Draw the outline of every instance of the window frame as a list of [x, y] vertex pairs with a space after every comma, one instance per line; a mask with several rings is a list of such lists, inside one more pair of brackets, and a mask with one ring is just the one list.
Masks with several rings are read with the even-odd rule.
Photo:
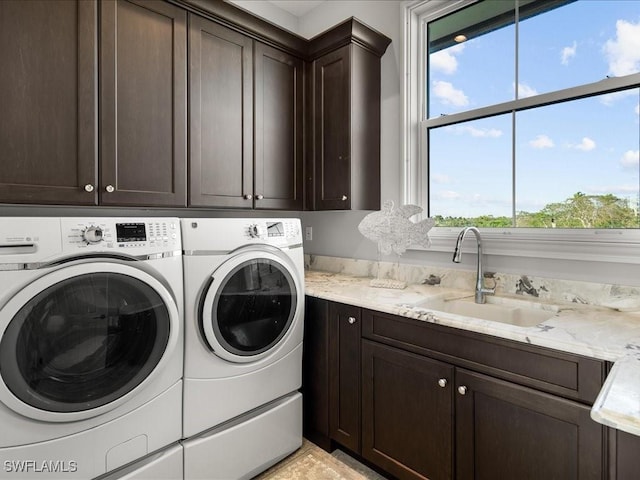
[[[614, 77], [588, 84], [523, 98], [440, 117], [425, 120], [426, 102], [424, 85], [426, 74], [426, 33], [425, 22], [432, 21], [475, 3], [480, 0], [409, 0], [402, 3], [402, 56], [404, 77], [402, 84], [403, 117], [402, 128], [402, 188], [401, 197], [403, 202], [421, 206], [424, 212], [428, 212], [429, 184], [419, 180], [427, 177], [428, 165], [426, 142], [428, 128], [496, 115], [585, 97], [598, 93], [607, 93], [632, 84], [640, 85], [640, 73], [624, 77]], [[512, 227], [508, 228], [481, 228], [484, 252], [493, 255], [640, 264], [640, 229], [545, 229]], [[429, 250], [440, 251], [452, 251], [452, 247], [461, 228], [445, 227], [435, 227], [429, 232], [432, 244]], [[424, 250], [417, 246], [413, 250]]]

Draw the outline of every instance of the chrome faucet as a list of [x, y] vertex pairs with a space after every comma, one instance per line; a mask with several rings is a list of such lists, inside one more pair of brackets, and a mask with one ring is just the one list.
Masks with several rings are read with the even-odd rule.
[[477, 241], [477, 273], [475, 291], [475, 303], [481, 304], [485, 303], [485, 295], [495, 293], [495, 287], [491, 288], [484, 288], [483, 283], [482, 254], [482, 240], [479, 230], [475, 227], [471, 226], [463, 229], [457, 237], [453, 258], [453, 262], [460, 263], [462, 251], [461, 247], [466, 234], [469, 231], [473, 232]]

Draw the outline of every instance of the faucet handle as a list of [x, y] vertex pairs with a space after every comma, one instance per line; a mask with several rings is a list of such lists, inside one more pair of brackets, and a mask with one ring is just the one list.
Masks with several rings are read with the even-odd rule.
[[495, 278], [491, 277], [483, 277], [486, 278], [492, 278], [494, 283], [493, 287], [484, 287], [484, 281], [482, 287], [480, 290], [481, 293], [486, 294], [495, 294], [495, 291], [497, 286], [497, 282]]

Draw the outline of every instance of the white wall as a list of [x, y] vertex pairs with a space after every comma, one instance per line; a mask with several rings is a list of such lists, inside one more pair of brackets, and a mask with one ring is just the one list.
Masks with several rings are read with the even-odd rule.
[[264, 19], [289, 31], [298, 34], [299, 26], [299, 18], [292, 14], [268, 2], [259, 0], [225, 0], [225, 1]]

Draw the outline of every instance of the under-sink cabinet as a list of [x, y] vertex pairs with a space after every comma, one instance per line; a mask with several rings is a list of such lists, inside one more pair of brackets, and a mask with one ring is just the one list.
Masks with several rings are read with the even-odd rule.
[[[327, 394], [305, 400], [305, 434], [312, 439], [324, 438], [323, 447], [341, 446], [350, 450], [366, 462], [400, 479], [489, 479], [502, 478], [535, 479], [590, 479], [617, 478], [608, 475], [607, 444], [608, 429], [590, 419], [590, 408], [604, 380], [606, 365], [603, 361], [444, 326], [308, 297], [305, 342], [305, 375], [313, 371], [313, 377], [305, 379], [305, 385], [312, 381], [315, 388], [327, 388]], [[329, 424], [326, 429], [311, 420], [325, 417]], [[359, 377], [354, 378], [354, 365], [360, 366]], [[337, 428], [332, 425], [331, 418], [338, 418]], [[353, 406], [359, 397], [359, 408]]]

